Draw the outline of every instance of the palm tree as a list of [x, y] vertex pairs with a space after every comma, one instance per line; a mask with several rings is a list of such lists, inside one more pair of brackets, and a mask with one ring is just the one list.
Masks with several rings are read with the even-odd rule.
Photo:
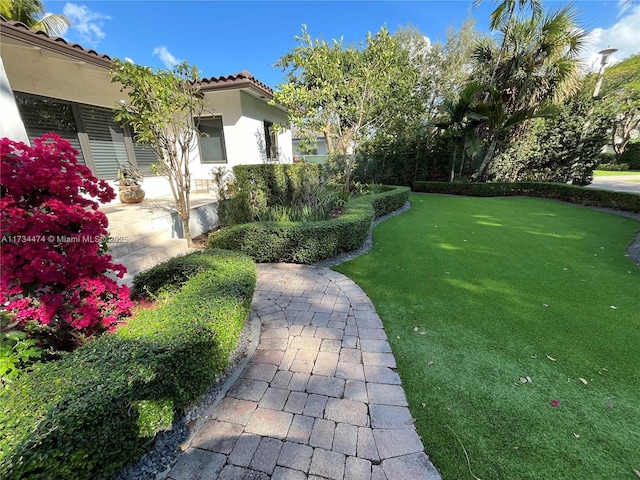
[[[459, 170], [461, 176], [465, 161], [465, 153], [471, 157], [480, 149], [481, 144], [480, 140], [475, 133], [475, 128], [478, 122], [478, 118], [474, 111], [474, 107], [478, 93], [482, 91], [482, 85], [476, 82], [471, 82], [462, 90], [456, 100], [445, 99], [441, 105], [441, 109], [447, 119], [443, 121], [432, 124], [436, 127], [444, 130], [444, 135], [453, 142], [452, 162], [450, 174], [450, 181], [453, 182], [455, 178], [457, 159], [458, 146], [462, 144], [461, 162]], [[479, 120], [486, 120], [484, 116]]]
[[[492, 83], [498, 66], [502, 58], [510, 31], [513, 23], [516, 19], [516, 7], [522, 13], [528, 6], [531, 10], [531, 18], [535, 19], [541, 17], [543, 12], [543, 5], [542, 0], [506, 0], [498, 1], [494, 0], [493, 3], [498, 5], [490, 16], [490, 23], [489, 25], [491, 30], [500, 30], [504, 33], [496, 63], [494, 67], [491, 71], [491, 78], [490, 83]], [[483, 0], [474, 0], [474, 7], [478, 7]]]
[[477, 179], [481, 181], [485, 180], [488, 167], [496, 154], [499, 143], [512, 133], [514, 129], [521, 125], [528, 120], [535, 118], [552, 117], [557, 114], [557, 109], [553, 106], [549, 104], [540, 105], [529, 108], [523, 108], [511, 114], [506, 108], [507, 104], [503, 100], [503, 96], [501, 92], [492, 87], [488, 87], [487, 91], [489, 99], [488, 101], [481, 102], [474, 107], [472, 111], [468, 113], [468, 117], [485, 121], [485, 126], [489, 146], [486, 152], [479, 169]]
[[34, 30], [42, 31], [50, 35], [57, 36], [63, 35], [70, 25], [70, 20], [65, 15], [59, 14], [49, 14], [45, 12], [44, 5], [41, 0], [0, 0], [0, 14], [7, 20], [20, 22]]
[[504, 124], [508, 118], [519, 119], [514, 123], [509, 122], [509, 126], [517, 126], [516, 129], [498, 127], [488, 129], [490, 147], [487, 152], [479, 173], [479, 179], [483, 179], [487, 168], [493, 157], [497, 143], [520, 133], [526, 124], [526, 120], [535, 116], [548, 105], [557, 105], [577, 92], [581, 76], [580, 69], [580, 55], [585, 43], [586, 32], [578, 27], [575, 12], [568, 6], [543, 16], [534, 15], [525, 19], [517, 19], [501, 30], [503, 50], [496, 52], [495, 47], [488, 43], [481, 44], [475, 52], [475, 57], [479, 64], [495, 65], [485, 101], [497, 116], [503, 118], [494, 125]]

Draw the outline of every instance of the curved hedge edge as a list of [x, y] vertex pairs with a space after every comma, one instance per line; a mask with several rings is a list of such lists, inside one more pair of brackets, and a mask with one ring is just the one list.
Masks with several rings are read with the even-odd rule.
[[308, 264], [359, 248], [365, 241], [374, 219], [401, 208], [408, 200], [409, 188], [388, 186], [389, 190], [378, 194], [366, 195], [352, 199], [348, 204], [346, 212], [339, 218], [318, 222], [255, 222], [224, 228], [209, 235], [208, 247], [240, 251], [250, 256], [257, 262], [283, 262]]
[[256, 280], [256, 266], [250, 258], [238, 253], [211, 250], [204, 254], [216, 266], [199, 272], [186, 282], [183, 288], [164, 304], [153, 310], [144, 310], [113, 334], [98, 338], [56, 362], [42, 365], [0, 393], [0, 479], [94, 479], [109, 478], [127, 465], [136, 462], [151, 446], [155, 434], [181, 415], [185, 407], [197, 400], [224, 369], [248, 318]]
[[640, 213], [640, 195], [629, 193], [611, 191], [557, 183], [516, 182], [512, 183], [501, 182], [489, 183], [460, 183], [426, 182], [415, 181], [412, 190], [416, 192], [476, 196], [524, 196], [539, 197], [559, 200], [574, 204], [612, 209], [636, 213]]

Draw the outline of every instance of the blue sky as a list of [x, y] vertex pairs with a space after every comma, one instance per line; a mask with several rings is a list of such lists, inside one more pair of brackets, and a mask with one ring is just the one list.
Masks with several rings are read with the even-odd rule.
[[[284, 76], [273, 64], [296, 44], [294, 36], [300, 33], [302, 24], [306, 24], [311, 35], [327, 40], [343, 37], [346, 43], [363, 41], [368, 32], [377, 32], [384, 24], [393, 32], [400, 26], [413, 25], [432, 41], [444, 40], [448, 26], [458, 29], [468, 15], [477, 20], [476, 29], [488, 32], [488, 17], [493, 8], [492, 0], [484, 0], [478, 8], [473, 9], [471, 0], [387, 1], [169, 1], [108, 1], [90, 0], [64, 1], [44, 0], [48, 12], [68, 14], [74, 25], [64, 36], [68, 40], [112, 57], [129, 58], [139, 64], [162, 68], [184, 59], [200, 69], [204, 77], [226, 75], [248, 70], [261, 81], [274, 88]], [[586, 63], [593, 64], [597, 58], [596, 52], [610, 45], [620, 50], [613, 58], [619, 60], [640, 51], [640, 0], [603, 1], [584, 0], [574, 2], [582, 27], [591, 33], [592, 42], [585, 53]], [[568, 2], [546, 0], [545, 5], [550, 9], [561, 7]]]

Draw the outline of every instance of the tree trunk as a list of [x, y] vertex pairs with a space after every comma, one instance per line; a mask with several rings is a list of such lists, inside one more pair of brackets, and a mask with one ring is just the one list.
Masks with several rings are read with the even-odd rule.
[[450, 182], [453, 183], [455, 176], [455, 170], [457, 151], [457, 147], [455, 144], [454, 147], [452, 163], [450, 175]]
[[329, 155], [333, 155], [334, 151], [334, 148], [333, 141], [330, 134], [330, 124], [328, 121], [323, 131], [326, 143], [326, 148]]
[[486, 173], [487, 169], [495, 155], [496, 144], [496, 140], [494, 139], [491, 144], [479, 168], [477, 181], [482, 182], [486, 180]]

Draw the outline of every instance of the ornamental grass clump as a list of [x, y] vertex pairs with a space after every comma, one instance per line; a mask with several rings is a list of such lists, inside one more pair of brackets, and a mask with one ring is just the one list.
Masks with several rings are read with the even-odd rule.
[[15, 314], [20, 328], [55, 350], [72, 350], [88, 338], [112, 329], [128, 315], [130, 307], [129, 290], [108, 276], [110, 272], [122, 278], [126, 270], [124, 266], [114, 264], [110, 255], [106, 254], [107, 216], [98, 210], [99, 202], [110, 202], [116, 195], [106, 181], [96, 178], [87, 167], [78, 163], [77, 153], [67, 141], [52, 133], [34, 140], [34, 147], [4, 138], [0, 142], [1, 166], [0, 230], [2, 263], [0, 267], [0, 301], [5, 309]]

